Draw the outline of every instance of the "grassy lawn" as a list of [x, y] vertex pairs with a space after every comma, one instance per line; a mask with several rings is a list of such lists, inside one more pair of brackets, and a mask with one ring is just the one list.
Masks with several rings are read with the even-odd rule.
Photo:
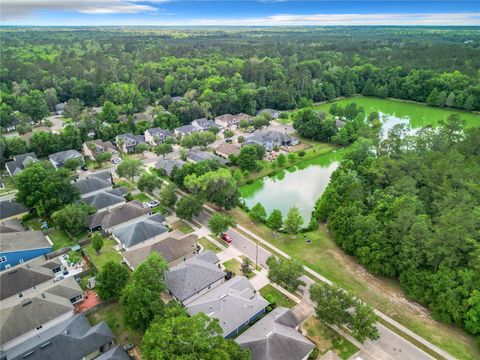
[[325, 354], [328, 350], [332, 350], [343, 359], [348, 359], [359, 350], [355, 345], [340, 335], [312, 316], [301, 326], [307, 331], [308, 336], [316, 345], [319, 352], [318, 358]]
[[123, 344], [132, 343], [138, 346], [141, 342], [142, 334], [136, 331], [129, 329], [126, 325], [124, 321], [123, 314], [123, 310], [122, 306], [118, 303], [112, 303], [100, 309], [96, 312], [88, 316], [88, 319], [91, 325], [96, 325], [102, 321], [106, 321], [116, 337], [116, 344]]
[[83, 248], [84, 251], [88, 256], [91, 262], [94, 264], [98, 271], [100, 271], [105, 263], [112, 261], [118, 263], [122, 262], [122, 257], [114, 248], [118, 243], [111, 238], [104, 238], [104, 245], [100, 251], [98, 256], [93, 248], [91, 243]]
[[147, 195], [143, 193], [139, 193], [132, 196], [132, 199], [135, 200], [136, 200], [142, 203], [145, 202], [150, 202], [152, 199], [147, 196]]
[[42, 220], [39, 218], [35, 218], [25, 221], [22, 223], [25, 228], [32, 230], [41, 230]]
[[176, 223], [171, 224], [172, 229], [181, 231], [182, 233], [187, 234], [191, 233], [195, 231], [190, 225], [185, 222], [181, 220], [179, 221], [174, 222]]
[[246, 275], [241, 271], [241, 264], [238, 260], [234, 259], [231, 259], [223, 263], [223, 265], [225, 269], [232, 272], [234, 276], [237, 275], [245, 276], [248, 278], [252, 278], [256, 274], [252, 272]]
[[123, 187], [127, 188], [128, 191], [132, 191], [135, 190], [135, 186], [130, 182], [125, 180], [114, 179], [115, 185], [117, 187], [123, 186]]
[[205, 251], [210, 250], [215, 253], [218, 253], [222, 251], [223, 250], [205, 237], [203, 237], [199, 239], [198, 242], [202, 247], [204, 250]]
[[294, 301], [282, 293], [272, 286], [273, 285], [268, 284], [259, 290], [260, 294], [264, 297], [268, 296], [266, 295], [271, 295], [275, 300], [276, 305], [282, 307], [291, 308], [295, 305], [296, 305], [295, 301]]
[[238, 208], [230, 211], [239, 225], [242, 225], [285, 252], [298, 259], [303, 263], [341, 287], [347, 290], [397, 321], [411, 330], [459, 359], [480, 359], [480, 351], [474, 339], [459, 328], [442, 323], [433, 320], [425, 309], [407, 300], [397, 280], [378, 276], [369, 273], [356, 262], [354, 258], [347, 255], [333, 242], [324, 226], [320, 226], [318, 230], [305, 233], [306, 237], [311, 240], [312, 244], [306, 244], [303, 234], [294, 237], [283, 234], [274, 234], [269, 228], [262, 224], [252, 224], [247, 214]]
[[63, 231], [58, 229], [54, 229], [54, 230], [50, 232], [47, 234], [53, 243], [54, 244], [53, 248], [54, 252], [55, 250], [76, 244], [76, 241], [70, 238], [68, 234]]

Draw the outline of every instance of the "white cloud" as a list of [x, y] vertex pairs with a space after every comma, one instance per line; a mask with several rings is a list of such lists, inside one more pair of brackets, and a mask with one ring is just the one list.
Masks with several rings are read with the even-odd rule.
[[6, 0], [2, 0], [0, 7], [2, 21], [11, 21], [24, 19], [43, 11], [74, 11], [87, 14], [112, 14], [116, 13], [133, 14], [141, 12], [155, 12], [157, 8], [144, 3], [159, 3], [168, 1], [166, 0], [96, 0]]
[[462, 13], [415, 13], [409, 14], [405, 13], [401, 14], [393, 13], [355, 14], [317, 14], [305, 15], [281, 14], [258, 18], [216, 19], [193, 19], [190, 23], [194, 25], [256, 26], [271, 26], [334, 25], [480, 25], [480, 12], [466, 12]]

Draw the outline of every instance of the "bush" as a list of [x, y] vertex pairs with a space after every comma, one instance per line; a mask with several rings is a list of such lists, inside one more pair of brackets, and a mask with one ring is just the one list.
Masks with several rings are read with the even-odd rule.
[[269, 303], [270, 305], [274, 306], [276, 303], [275, 297], [271, 294], [267, 294], [265, 297], [265, 298]]
[[266, 310], [268, 313], [272, 311], [274, 309], [270, 306], [267, 306]]
[[318, 348], [315, 347], [312, 351], [309, 356], [309, 359], [313, 359], [311, 360], [317, 359], [319, 351], [318, 352]]
[[251, 174], [250, 173], [248, 170], [244, 170], [243, 172], [243, 176], [246, 177], [247, 177]]
[[125, 196], [126, 201], [129, 202], [127, 201], [132, 201], [133, 199], [133, 194], [132, 196], [131, 192], [128, 192]]
[[298, 153], [299, 156], [301, 157], [305, 156], [306, 153], [305, 150], [300, 150]]
[[243, 136], [238, 136], [237, 141], [239, 144], [244, 143], [245, 141], [245, 137]]
[[279, 146], [274, 146], [273, 149], [276, 153], [277, 152], [280, 150]]

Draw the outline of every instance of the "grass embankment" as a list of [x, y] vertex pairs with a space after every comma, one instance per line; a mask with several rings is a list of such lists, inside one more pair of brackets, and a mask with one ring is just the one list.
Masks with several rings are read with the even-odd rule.
[[264, 297], [268, 296], [266, 295], [271, 295], [275, 300], [275, 304], [278, 306], [282, 307], [291, 308], [296, 305], [295, 301], [294, 301], [279, 291], [270, 284], [268, 284], [259, 290], [260, 294]]
[[[325, 143], [321, 143], [301, 138], [300, 139], [301, 142], [308, 145], [308, 147], [294, 152], [297, 153], [297, 157], [293, 161], [287, 160], [285, 164], [281, 166], [272, 166], [271, 162], [265, 161], [263, 163], [263, 168], [258, 172], [253, 172], [248, 176], [239, 181], [239, 185], [256, 180], [291, 167], [306, 161], [320, 156], [328, 153], [335, 149], [338, 149], [338, 147], [334, 145]], [[298, 156], [299, 151], [303, 151], [305, 152], [304, 156]]]
[[[393, 279], [376, 276], [369, 273], [351, 257], [345, 254], [333, 241], [324, 226], [320, 226], [318, 230], [295, 236], [283, 234], [274, 234], [269, 228], [262, 224], [253, 224], [245, 212], [237, 208], [230, 212], [235, 218], [238, 224], [244, 226], [283, 251], [296, 258], [309, 267], [341, 287], [349, 291], [419, 335], [457, 358], [471, 360], [480, 358], [480, 350], [474, 338], [459, 328], [434, 321], [426, 310], [414, 303], [407, 300], [400, 286], [399, 282]], [[305, 243], [305, 238], [311, 239], [311, 244]]]
[[330, 350], [333, 350], [341, 359], [348, 359], [357, 352], [360, 350], [357, 347], [349, 341], [312, 316], [307, 321], [302, 324], [302, 328], [306, 330], [308, 336], [316, 345], [319, 352], [317, 359]]

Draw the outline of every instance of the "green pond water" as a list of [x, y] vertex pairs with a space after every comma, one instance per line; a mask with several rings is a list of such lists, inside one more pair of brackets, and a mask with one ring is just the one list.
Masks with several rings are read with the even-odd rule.
[[[285, 217], [291, 207], [297, 206], [307, 224], [309, 220], [316, 201], [322, 194], [328, 184], [331, 175], [338, 166], [341, 159], [348, 149], [342, 149], [304, 162], [296, 166], [277, 173], [273, 176], [261, 179], [240, 188], [241, 197], [250, 208], [259, 202], [264, 206], [268, 215], [274, 209], [280, 209]], [[461, 111], [434, 108], [423, 105], [392, 100], [363, 97], [357, 97], [338, 101], [342, 106], [353, 101], [364, 107], [367, 113], [374, 111], [380, 112], [383, 125], [384, 137], [395, 124], [409, 124], [413, 129], [429, 125], [436, 126], [439, 120], [445, 120], [451, 113], [459, 113], [466, 121], [468, 126], [480, 126], [480, 115]], [[316, 108], [328, 111], [331, 103], [318, 105]]]
[[240, 191], [242, 198], [250, 208], [259, 202], [264, 206], [269, 215], [273, 209], [280, 209], [285, 218], [290, 208], [294, 206], [298, 207], [306, 223], [310, 220], [311, 213], [317, 200], [322, 194], [328, 184], [331, 174], [336, 170], [343, 155], [347, 153], [349, 149], [341, 149], [336, 151], [314, 158], [282, 171], [277, 172], [272, 176], [265, 177], [254, 182], [241, 187]]

